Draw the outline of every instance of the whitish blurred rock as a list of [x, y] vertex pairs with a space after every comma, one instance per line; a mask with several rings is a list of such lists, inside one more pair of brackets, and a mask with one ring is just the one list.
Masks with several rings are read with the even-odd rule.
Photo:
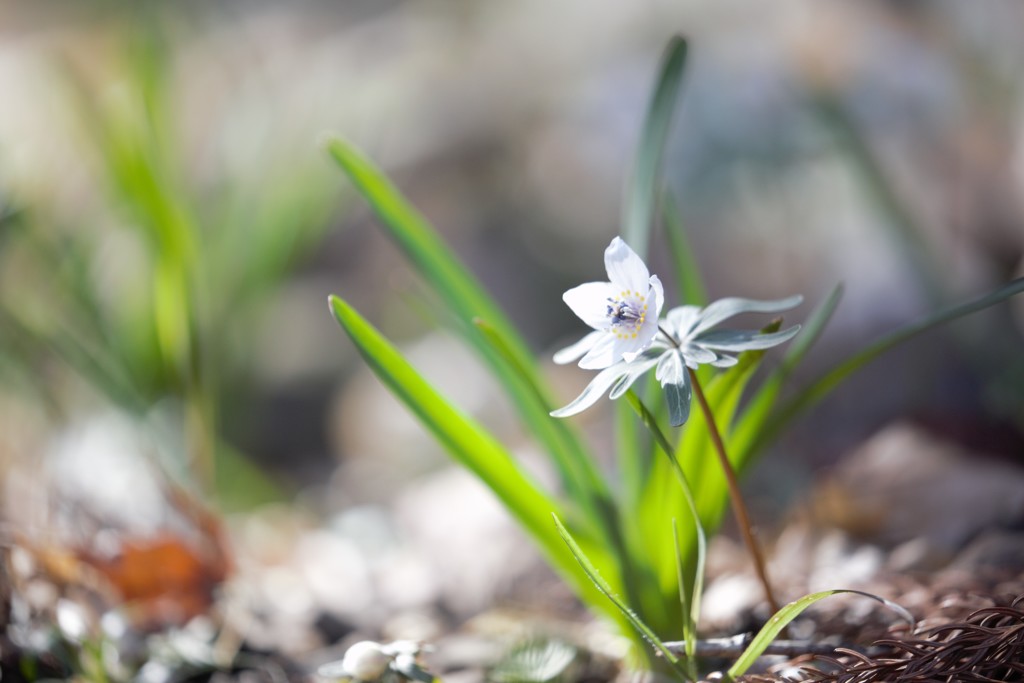
[[984, 533], [975, 539], [958, 555], [950, 568], [974, 571], [995, 570], [1018, 570], [1024, 567], [1024, 532], [992, 530]]
[[514, 579], [540, 563], [539, 555], [493, 494], [469, 472], [461, 469], [448, 469], [425, 478], [416, 485], [398, 496], [395, 505], [397, 523], [407, 536], [409, 543], [431, 568], [440, 584], [441, 595], [446, 606], [457, 614], [469, 615], [491, 606], [495, 598], [507, 590]]
[[122, 416], [110, 413], [90, 418], [68, 428], [56, 436], [47, 458], [47, 470], [54, 494], [60, 500], [80, 505], [72, 513], [74, 519], [56, 521], [81, 530], [82, 510], [89, 517], [115, 523], [120, 528], [129, 533], [150, 533], [167, 518], [167, 505], [161, 482], [148, 456], [153, 454], [154, 442], [140, 427]]
[[1002, 526], [1012, 526], [1024, 520], [1024, 468], [968, 451], [954, 443], [941, 440], [911, 425], [899, 423], [885, 429], [843, 460], [830, 477], [813, 496], [815, 510], [822, 521], [839, 527], [858, 537], [890, 547], [917, 538], [924, 538], [939, 551], [954, 552], [981, 530]]
[[[447, 455], [408, 409], [385, 388], [369, 369], [364, 367], [346, 386], [337, 404], [334, 440], [346, 461], [339, 484], [347, 496], [361, 502], [390, 498], [394, 490], [421, 474], [448, 462]], [[402, 349], [406, 358], [439, 392], [461, 411], [484, 424], [500, 439], [513, 438], [516, 432], [515, 421], [506, 397], [491, 374], [463, 343], [446, 333], [434, 332]]]
[[764, 592], [755, 575], [751, 574], [732, 574], [713, 578], [707, 585], [703, 595], [701, 611], [702, 625], [716, 630], [720, 628], [730, 628], [738, 620], [740, 615], [753, 609], [764, 597]]

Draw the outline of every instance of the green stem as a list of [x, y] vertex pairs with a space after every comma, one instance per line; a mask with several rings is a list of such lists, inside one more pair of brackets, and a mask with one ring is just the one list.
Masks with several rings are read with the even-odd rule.
[[769, 582], [763, 556], [755, 538], [747, 509], [742, 497], [737, 477], [729, 459], [714, 417], [694, 370], [688, 367], [692, 388], [706, 420], [710, 437], [717, 453], [728, 485], [732, 507], [745, 543], [754, 562], [756, 572], [764, 590], [765, 595], [773, 614], [779, 612], [779, 605], [775, 598]]

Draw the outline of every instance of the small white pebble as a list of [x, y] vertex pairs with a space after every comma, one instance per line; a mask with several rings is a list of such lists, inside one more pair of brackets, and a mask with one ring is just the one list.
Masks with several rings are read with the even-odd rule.
[[380, 644], [373, 641], [360, 641], [351, 646], [346, 652], [342, 661], [342, 668], [347, 674], [360, 681], [377, 681], [382, 677], [391, 662], [391, 657], [384, 653]]
[[89, 629], [87, 611], [79, 604], [62, 598], [56, 605], [56, 617], [58, 626], [65, 637], [69, 640], [75, 642], [81, 642], [88, 634]]

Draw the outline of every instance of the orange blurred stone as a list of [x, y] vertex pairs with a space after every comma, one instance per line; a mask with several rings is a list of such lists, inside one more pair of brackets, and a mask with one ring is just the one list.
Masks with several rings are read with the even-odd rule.
[[90, 552], [81, 553], [80, 558], [99, 572], [114, 588], [140, 626], [179, 625], [198, 615], [206, 613], [214, 603], [214, 591], [227, 577], [230, 567], [225, 555], [217, 543], [202, 551], [171, 534], [160, 534], [152, 537], [121, 540], [120, 552], [111, 557], [102, 557]]

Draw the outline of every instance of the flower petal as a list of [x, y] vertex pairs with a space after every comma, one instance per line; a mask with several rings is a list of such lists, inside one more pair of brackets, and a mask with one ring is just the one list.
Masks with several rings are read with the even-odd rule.
[[655, 303], [655, 315], [654, 317], [656, 322], [660, 319], [661, 313], [665, 300], [663, 285], [657, 275], [651, 275], [649, 279], [649, 286], [654, 292], [647, 297]]
[[684, 305], [669, 310], [665, 318], [664, 324], [667, 329], [676, 339], [676, 341], [681, 342], [685, 341], [699, 318], [702, 310], [700, 307], [691, 305]]
[[565, 406], [550, 413], [553, 417], [566, 417], [577, 414], [590, 407], [605, 394], [612, 385], [630, 372], [627, 363], [623, 362], [609, 367], [597, 374], [578, 397]]
[[713, 367], [722, 368], [726, 368], [734, 366], [738, 363], [738, 358], [729, 355], [723, 354], [718, 356], [716, 360], [709, 362]]
[[659, 357], [663, 352], [659, 350], [653, 353], [647, 352], [638, 359], [626, 364], [629, 372], [620, 378], [611, 389], [609, 394], [609, 398], [614, 400], [622, 396], [631, 386], [635, 381], [658, 363]]
[[610, 324], [608, 313], [608, 299], [615, 291], [611, 283], [595, 282], [590, 282], [579, 285], [565, 292], [562, 298], [569, 307], [580, 319], [593, 328], [599, 330], [607, 329]]
[[607, 368], [622, 360], [622, 348], [618, 345], [619, 340], [609, 333], [605, 333], [583, 357], [579, 362], [579, 367], [586, 369], [594, 369], [599, 370]]
[[695, 343], [691, 342], [687, 342], [682, 347], [682, 351], [685, 364], [695, 370], [699, 365], [713, 363], [718, 359], [718, 354]]
[[767, 301], [730, 297], [716, 301], [706, 307], [699, 317], [699, 321], [692, 330], [692, 334], [698, 334], [713, 327], [725, 320], [738, 314], [747, 312], [770, 313], [785, 311], [798, 306], [804, 298], [798, 294], [787, 298]]
[[743, 352], [742, 351], [767, 349], [783, 343], [789, 340], [797, 334], [801, 328], [799, 324], [784, 330], [772, 333], [764, 333], [754, 330], [714, 330], [699, 335], [693, 340], [694, 344], [717, 351]]
[[595, 330], [585, 335], [582, 339], [571, 345], [561, 349], [554, 354], [553, 361], [557, 364], [568, 364], [578, 359], [588, 352], [599, 340], [608, 333], [599, 330]]
[[650, 286], [650, 277], [648, 269], [640, 257], [619, 237], [615, 237], [605, 252], [605, 265], [610, 280], [616, 289], [616, 293], [626, 290], [645, 293]]

